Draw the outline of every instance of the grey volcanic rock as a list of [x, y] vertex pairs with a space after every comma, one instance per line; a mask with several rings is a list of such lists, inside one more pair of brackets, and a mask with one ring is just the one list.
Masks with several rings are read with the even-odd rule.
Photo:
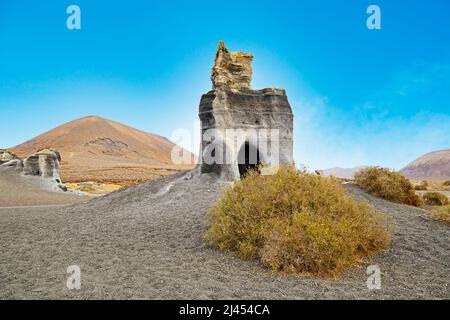
[[239, 178], [250, 167], [260, 164], [270, 167], [276, 167], [280, 163], [285, 164], [293, 162], [293, 117], [292, 110], [284, 89], [267, 88], [260, 90], [250, 90], [252, 54], [237, 53], [236, 58], [232, 58], [222, 42], [220, 42], [212, 75], [213, 90], [202, 96], [199, 109], [199, 116], [201, 123], [201, 173], [215, 173], [227, 180], [233, 180]]
[[50, 154], [50, 156], [53, 152], [56, 156], [58, 161], [61, 162], [61, 158], [62, 159], [59, 151], [54, 148], [43, 148], [45, 149], [41, 149], [36, 152], [38, 154]]
[[426, 154], [420, 157], [411, 163], [401, 170], [401, 172], [410, 179], [417, 180], [450, 180], [450, 149], [446, 149], [433, 152]]
[[13, 160], [20, 159], [14, 153], [9, 151], [5, 149], [0, 149], [0, 164], [2, 164]]
[[24, 176], [30, 176], [39, 178], [38, 181], [44, 188], [48, 189], [65, 191], [68, 189], [61, 183], [60, 172], [60, 165], [61, 157], [58, 151], [49, 147], [48, 149], [42, 149], [22, 160], [17, 158], [9, 161], [0, 165], [1, 170], [8, 170], [15, 169], [16, 171]]
[[44, 178], [53, 178], [60, 181], [60, 167], [59, 162], [60, 158], [59, 153], [54, 152], [50, 149], [44, 149], [30, 156], [23, 160], [23, 173], [26, 175], [40, 176]]
[[[34, 207], [0, 209], [0, 299], [197, 299], [226, 300], [247, 299], [251, 300], [276, 299], [449, 299], [450, 253], [448, 243], [450, 228], [444, 223], [428, 219], [426, 210], [389, 202], [366, 194], [359, 187], [349, 184], [345, 185], [349, 195], [389, 215], [395, 228], [391, 248], [361, 261], [359, 266], [350, 269], [340, 277], [331, 279], [309, 276], [279, 275], [269, 271], [256, 261], [243, 260], [231, 254], [212, 249], [203, 236], [208, 227], [207, 213], [229, 184], [208, 174], [195, 175], [186, 180], [181, 172], [175, 175], [129, 187], [80, 205], [59, 207]], [[82, 290], [66, 290], [65, 284], [69, 275], [65, 273], [67, 266], [76, 263], [82, 270]], [[368, 266], [379, 265], [382, 271], [382, 290], [368, 290], [366, 283], [369, 276], [366, 272]]]

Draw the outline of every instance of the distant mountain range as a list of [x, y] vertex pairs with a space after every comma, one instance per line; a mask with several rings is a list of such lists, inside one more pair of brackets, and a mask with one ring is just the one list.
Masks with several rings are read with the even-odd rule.
[[399, 172], [401, 172], [410, 179], [415, 180], [450, 180], [450, 148], [445, 150], [435, 151], [424, 155], [420, 157], [408, 165]]
[[22, 158], [44, 148], [56, 148], [62, 156], [61, 169], [61, 175], [64, 182], [96, 181], [101, 182], [143, 181], [179, 170], [192, 168], [194, 165], [175, 165], [171, 160], [171, 151], [175, 145], [164, 137], [149, 133], [109, 120], [96, 116], [89, 116], [69, 122], [36, 137], [24, 143], [9, 149]]
[[[432, 181], [443, 180], [450, 180], [450, 149], [442, 150], [431, 152], [420, 157], [399, 171], [411, 180], [428, 180]], [[329, 169], [320, 170], [323, 176], [331, 176], [348, 179], [352, 179], [355, 173], [366, 167], [364, 166], [361, 166], [353, 168], [343, 168], [337, 167]]]
[[320, 171], [322, 175], [327, 177], [329, 176], [333, 176], [339, 178], [348, 179], [352, 179], [355, 173], [364, 168], [366, 168], [366, 166], [358, 166], [360, 167], [350, 168], [344, 168], [338, 167], [322, 170], [320, 170]]

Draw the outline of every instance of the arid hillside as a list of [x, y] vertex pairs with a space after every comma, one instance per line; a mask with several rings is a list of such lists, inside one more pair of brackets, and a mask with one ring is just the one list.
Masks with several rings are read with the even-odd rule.
[[450, 149], [446, 149], [429, 153], [424, 155], [420, 157], [410, 164], [400, 171], [409, 178], [413, 180], [450, 180]]
[[85, 181], [130, 183], [143, 181], [170, 174], [178, 170], [191, 169], [193, 165], [175, 165], [171, 159], [171, 151], [175, 145], [166, 138], [153, 134], [141, 131], [123, 124], [95, 116], [89, 116], [69, 122], [36, 137], [24, 143], [10, 149], [20, 157], [24, 157], [41, 149], [50, 147], [55, 148], [60, 152], [62, 157], [61, 168], [61, 174], [63, 182], [80, 182]]

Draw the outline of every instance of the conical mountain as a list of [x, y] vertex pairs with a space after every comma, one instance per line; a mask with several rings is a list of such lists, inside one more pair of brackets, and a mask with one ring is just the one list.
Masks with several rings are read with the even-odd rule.
[[43, 148], [56, 148], [61, 154], [62, 158], [61, 167], [62, 179], [66, 182], [95, 181], [100, 182], [143, 181], [178, 170], [191, 168], [193, 165], [175, 165], [171, 159], [171, 151], [175, 145], [164, 137], [136, 129], [123, 124], [96, 116], [89, 116], [66, 123], [40, 135], [24, 143], [9, 149], [21, 157], [25, 157]]
[[450, 149], [431, 152], [420, 157], [411, 163], [401, 170], [401, 172], [411, 179], [416, 180], [450, 180]]

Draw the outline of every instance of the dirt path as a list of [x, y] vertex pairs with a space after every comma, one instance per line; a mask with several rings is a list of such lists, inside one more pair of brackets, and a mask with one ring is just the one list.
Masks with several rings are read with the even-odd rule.
[[[394, 204], [368, 196], [355, 186], [346, 186], [354, 196], [372, 204], [395, 218], [397, 229], [392, 247], [336, 280], [274, 275], [268, 272], [256, 262], [246, 262], [209, 248], [202, 237], [206, 224], [206, 211], [217, 198], [224, 184], [206, 176], [185, 180], [177, 175], [125, 189], [87, 203], [61, 208], [26, 208], [0, 209], [0, 298], [137, 298], [160, 299], [259, 299], [263, 298], [280, 299], [344, 298], [349, 299], [384, 298], [450, 298], [448, 285], [450, 280], [449, 226], [426, 219], [423, 210]], [[382, 271], [382, 290], [371, 291], [366, 288], [366, 267], [377, 263]], [[80, 265], [83, 285], [79, 291], [70, 291], [66, 287], [68, 265]], [[169, 189], [164, 187], [173, 182]]]

